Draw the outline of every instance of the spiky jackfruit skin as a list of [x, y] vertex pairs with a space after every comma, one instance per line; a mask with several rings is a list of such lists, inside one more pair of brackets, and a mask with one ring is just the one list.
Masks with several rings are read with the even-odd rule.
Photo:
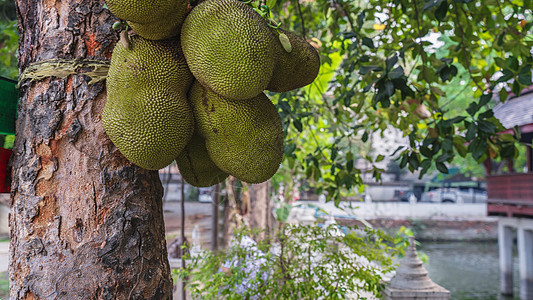
[[[110, 11], [117, 17], [124, 20], [140, 23], [150, 23], [159, 20], [163, 16], [167, 15], [169, 11], [175, 9], [178, 0], [105, 0], [106, 3]], [[182, 0], [178, 1], [182, 3]]]
[[286, 34], [290, 41], [292, 49], [290, 53], [285, 51], [280, 41], [278, 39], [275, 44], [275, 51], [277, 60], [271, 80], [266, 89], [275, 92], [284, 92], [305, 86], [313, 82], [318, 74], [320, 66], [320, 60], [317, 50], [304, 39], [296, 34], [281, 29], [277, 29], [282, 33]]
[[122, 43], [117, 43], [114, 49], [107, 80], [107, 99], [102, 116], [102, 123], [106, 132], [114, 144], [129, 161], [143, 168], [153, 170], [163, 168], [172, 162], [184, 148], [192, 136], [194, 128], [194, 122], [191, 109], [187, 101], [187, 92], [192, 82], [193, 78], [186, 64], [177, 40], [151, 41], [138, 37], [131, 37], [130, 49], [126, 49]]
[[199, 82], [195, 81], [189, 93], [189, 100], [193, 109], [197, 130], [205, 139], [208, 153], [215, 164], [223, 171], [243, 181], [250, 183], [259, 183], [267, 180], [275, 174], [281, 162], [283, 153], [283, 134], [281, 120], [276, 108], [264, 93], [245, 101], [232, 100], [219, 95], [202, 86]]
[[196, 187], [208, 187], [219, 183], [228, 177], [228, 174], [218, 168], [208, 155], [205, 139], [195, 132], [186, 147], [179, 155], [176, 160], [180, 173], [186, 182]]
[[266, 21], [249, 6], [238, 0], [206, 0], [195, 7], [186, 18], [181, 31], [181, 39], [186, 60], [192, 72], [197, 80], [218, 94], [231, 99], [247, 99], [255, 97], [263, 91], [270, 81], [275, 63], [274, 49], [273, 45], [275, 37], [270, 30]]
[[174, 0], [174, 7], [170, 9], [163, 14], [161, 14], [159, 18], [150, 22], [142, 22], [128, 21], [128, 23], [137, 34], [146, 39], [155, 40], [160, 40], [172, 38], [178, 36], [180, 33], [181, 27], [187, 14], [188, 0]]
[[161, 21], [143, 24], [144, 23], [136, 23], [128, 20], [128, 23], [136, 34], [146, 39], [153, 40], [162, 40], [171, 38], [175, 37], [179, 35], [183, 19], [181, 21], [177, 18], [165, 18], [164, 21]]

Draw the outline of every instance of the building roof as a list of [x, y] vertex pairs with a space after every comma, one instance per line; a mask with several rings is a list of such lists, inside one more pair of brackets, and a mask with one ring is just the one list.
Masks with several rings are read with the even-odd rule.
[[508, 129], [517, 126], [519, 127], [531, 124], [533, 124], [533, 90], [527, 90], [518, 97], [510, 99], [503, 103], [500, 103], [493, 108], [493, 111], [496, 118], [499, 119], [503, 126]]

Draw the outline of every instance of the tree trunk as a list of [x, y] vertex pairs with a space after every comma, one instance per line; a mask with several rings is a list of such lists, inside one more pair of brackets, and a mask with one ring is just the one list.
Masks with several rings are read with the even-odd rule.
[[[129, 163], [112, 144], [104, 132], [100, 117], [106, 98], [104, 82], [89, 84], [89, 76], [78, 74], [63, 78], [49, 77], [33, 82], [21, 81], [16, 140], [12, 162], [13, 167], [10, 264], [10, 299], [171, 299], [172, 283], [167, 257], [162, 207], [163, 189], [156, 171], [147, 171]], [[82, 59], [109, 61], [117, 37], [111, 27], [115, 20], [103, 6], [103, 0], [17, 0], [20, 38], [19, 67], [21, 72], [33, 63], [48, 59], [59, 58], [67, 60]]]
[[270, 233], [272, 226], [272, 214], [270, 202], [270, 180], [269, 180], [262, 183], [258, 184], [251, 185], [251, 197], [250, 202], [251, 210], [249, 216], [250, 224], [251, 228], [260, 228], [264, 230], [255, 239], [261, 240], [266, 238]]
[[273, 222], [270, 201], [270, 180], [259, 184], [249, 184], [243, 183], [243, 189], [241, 189], [241, 195], [237, 195], [235, 190], [236, 180], [233, 176], [229, 176], [226, 182], [226, 190], [227, 200], [224, 209], [224, 246], [229, 246], [234, 230], [244, 225], [250, 229], [259, 229], [264, 230], [257, 236], [252, 237], [257, 240], [265, 239], [271, 232]]

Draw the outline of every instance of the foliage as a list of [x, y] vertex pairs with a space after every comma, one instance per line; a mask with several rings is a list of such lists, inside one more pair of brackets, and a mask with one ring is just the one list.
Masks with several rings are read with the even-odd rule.
[[[258, 244], [256, 251], [252, 251], [249, 246], [244, 246], [240, 243], [234, 243], [230, 249], [218, 253], [206, 252], [194, 257], [186, 270], [178, 270], [175, 275], [188, 278], [187, 288], [196, 299], [249, 299], [314, 299], [345, 299], [371, 293], [379, 296], [379, 292], [385, 287], [381, 275], [391, 271], [395, 268], [392, 258], [404, 250], [406, 238], [398, 237], [394, 239], [377, 230], [369, 228], [343, 228], [346, 234], [336, 225], [322, 227], [284, 224], [275, 236]], [[242, 230], [235, 234], [235, 241], [240, 241], [243, 237], [251, 234], [250, 230]], [[226, 274], [219, 269], [228, 261], [239, 262], [232, 265]], [[256, 264], [258, 272], [251, 272], [249, 266], [260, 259], [262, 264]], [[239, 287], [247, 287], [242, 292]]]
[[[373, 134], [382, 134], [390, 126], [400, 130], [408, 141], [408, 145], [396, 149], [393, 155], [399, 159], [401, 167], [420, 171], [421, 176], [432, 168], [447, 174], [449, 165], [455, 158], [470, 156], [479, 163], [488, 158], [518, 156], [516, 136], [498, 133], [504, 129], [490, 109], [498, 98], [504, 102], [512, 92], [515, 96], [531, 83], [533, 35], [532, 0], [394, 0], [390, 1], [378, 0], [365, 1], [327, 0], [302, 1], [294, 0], [269, 0], [265, 3], [270, 7], [274, 18], [282, 23], [284, 28], [298, 32], [319, 48], [322, 64], [320, 75], [311, 86], [291, 92], [273, 95], [283, 119], [286, 137], [284, 165], [274, 182], [282, 182], [297, 178], [306, 178], [316, 186], [317, 193], [327, 192], [328, 199], [340, 200], [342, 195], [362, 183], [361, 172], [369, 172], [379, 181], [382, 170], [378, 163], [385, 158], [364, 147]], [[366, 160], [370, 168], [363, 171], [355, 167], [358, 159]], [[425, 108], [429, 114], [420, 112]]]
[[0, 76], [16, 79], [18, 75], [16, 52], [18, 48], [18, 34], [16, 26], [15, 13], [15, 2], [8, 0], [0, 0]]

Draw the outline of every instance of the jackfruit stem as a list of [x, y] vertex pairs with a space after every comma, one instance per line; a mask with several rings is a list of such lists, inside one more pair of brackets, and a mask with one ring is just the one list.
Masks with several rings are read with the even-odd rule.
[[130, 42], [129, 36], [126, 30], [124, 30], [120, 32], [120, 40], [119, 40], [125, 48], [129, 50], [131, 45], [131, 40]]

